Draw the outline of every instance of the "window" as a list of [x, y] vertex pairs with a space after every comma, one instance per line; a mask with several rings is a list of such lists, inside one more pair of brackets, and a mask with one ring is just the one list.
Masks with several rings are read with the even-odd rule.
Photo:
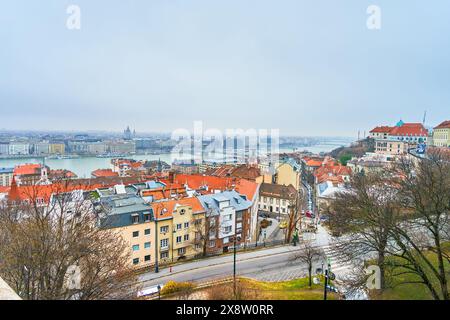
[[135, 244], [137, 245], [133, 245], [132, 248], [133, 251], [138, 251], [139, 249], [139, 244]]
[[168, 252], [163, 252], [160, 254], [160, 258], [163, 259], [168, 258], [169, 254], [168, 256]]
[[133, 237], [134, 238], [139, 236], [139, 231], [133, 231], [132, 235]]
[[196, 245], [195, 243], [195, 250], [197, 250], [201, 249], [201, 245], [197, 243]]
[[145, 235], [150, 235], [151, 231], [150, 230], [152, 229], [145, 229], [144, 232]]
[[182, 224], [177, 224], [176, 227], [177, 230], [181, 230], [182, 228]]
[[226, 226], [224, 229], [224, 233], [228, 233], [232, 231], [232, 226]]
[[176, 238], [176, 242], [179, 243], [181, 243], [182, 239], [182, 237], [181, 236], [177, 236]]
[[169, 227], [167, 226], [164, 226], [160, 227], [160, 232], [163, 233], [167, 233], [169, 231]]
[[134, 258], [133, 261], [133, 265], [135, 265], [139, 264], [139, 258]]
[[229, 243], [229, 237], [225, 237], [227, 238], [223, 238], [223, 244], [225, 244]]
[[182, 255], [186, 253], [186, 248], [179, 248], [178, 251], [178, 255]]
[[151, 261], [151, 256], [150, 255], [146, 255], [144, 258], [144, 261], [147, 262]]
[[168, 239], [162, 239], [161, 238], [160, 243], [161, 248], [167, 248], [169, 244]]
[[133, 224], [138, 223], [139, 223], [139, 216], [137, 215], [133, 215], [132, 218], [132, 223], [135, 223]]
[[151, 217], [149, 213], [144, 213], [144, 220], [145, 222], [149, 222], [151, 219]]
[[184, 225], [185, 230], [186, 229], [189, 228], [189, 222], [185, 222]]
[[189, 234], [185, 234], [184, 237], [184, 241], [188, 241], [189, 239]]
[[144, 248], [147, 249], [149, 249], [151, 246], [151, 242], [145, 242], [144, 244]]
[[210, 242], [209, 240], [209, 247], [211, 248], [216, 246], [215, 240], [211, 240]]

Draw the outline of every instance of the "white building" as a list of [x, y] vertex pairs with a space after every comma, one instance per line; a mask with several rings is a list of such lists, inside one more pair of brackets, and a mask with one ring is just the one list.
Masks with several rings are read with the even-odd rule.
[[30, 153], [30, 144], [23, 142], [11, 142], [9, 145], [9, 152], [7, 152], [11, 155], [29, 155]]

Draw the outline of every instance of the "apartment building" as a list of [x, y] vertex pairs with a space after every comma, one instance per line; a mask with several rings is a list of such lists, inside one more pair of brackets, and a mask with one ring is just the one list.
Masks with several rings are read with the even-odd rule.
[[202, 205], [205, 210], [208, 223], [207, 227], [208, 235], [208, 252], [228, 252], [234, 245], [235, 238], [237, 247], [245, 244], [251, 240], [252, 233], [251, 225], [252, 221], [251, 216], [252, 201], [248, 200], [246, 196], [234, 191], [224, 191], [219, 193], [204, 195], [198, 197]]
[[0, 186], [6, 187], [10, 186], [12, 181], [13, 177], [14, 168], [8, 168], [0, 167]]
[[298, 191], [291, 185], [286, 186], [277, 184], [262, 183], [259, 190], [259, 201], [258, 206], [259, 210], [270, 213], [274, 213], [280, 216], [289, 214], [289, 207], [295, 204], [295, 201]]
[[128, 245], [130, 254], [130, 264], [137, 267], [140, 267], [155, 263], [155, 243], [154, 239], [156, 232], [153, 209], [149, 204], [145, 203], [143, 199], [133, 194], [128, 194], [124, 185], [118, 185], [113, 188], [103, 189], [97, 189], [99, 197], [94, 203], [95, 211], [98, 217], [98, 224], [100, 228], [108, 229], [112, 229], [125, 240]]
[[202, 252], [202, 244], [195, 240], [198, 239], [198, 234], [204, 231], [199, 229], [202, 224], [198, 224], [198, 220], [205, 220], [205, 211], [200, 202], [196, 197], [178, 199], [163, 201], [151, 204], [155, 214], [155, 221], [157, 221], [159, 233], [158, 249], [160, 262], [174, 262], [193, 257]]

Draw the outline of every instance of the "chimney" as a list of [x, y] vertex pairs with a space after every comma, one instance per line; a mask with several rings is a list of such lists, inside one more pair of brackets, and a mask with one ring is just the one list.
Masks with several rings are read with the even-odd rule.
[[168, 179], [170, 183], [174, 183], [174, 179], [175, 175], [173, 171], [171, 171], [170, 170]]

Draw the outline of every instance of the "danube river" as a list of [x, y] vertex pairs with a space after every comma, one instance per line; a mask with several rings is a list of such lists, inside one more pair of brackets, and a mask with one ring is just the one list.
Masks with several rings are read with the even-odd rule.
[[[66, 169], [71, 171], [78, 175], [81, 178], [88, 178], [91, 176], [91, 172], [97, 169], [111, 168], [111, 163], [110, 165], [111, 158], [83, 157], [77, 157], [79, 158], [65, 159], [45, 159], [45, 163], [52, 169]], [[342, 141], [333, 141], [331, 140], [326, 143], [307, 147], [300, 147], [296, 150], [306, 150], [315, 153], [328, 152], [343, 145]], [[30, 157], [31, 158], [9, 159], [0, 159], [0, 167], [13, 167], [16, 165], [28, 163], [42, 163], [44, 159], [38, 157], [34, 158]], [[171, 165], [173, 159], [170, 153], [155, 155], [150, 154], [148, 155], [134, 155], [127, 157], [137, 160], [161, 160]], [[292, 152], [292, 149], [281, 148], [279, 152]]]

